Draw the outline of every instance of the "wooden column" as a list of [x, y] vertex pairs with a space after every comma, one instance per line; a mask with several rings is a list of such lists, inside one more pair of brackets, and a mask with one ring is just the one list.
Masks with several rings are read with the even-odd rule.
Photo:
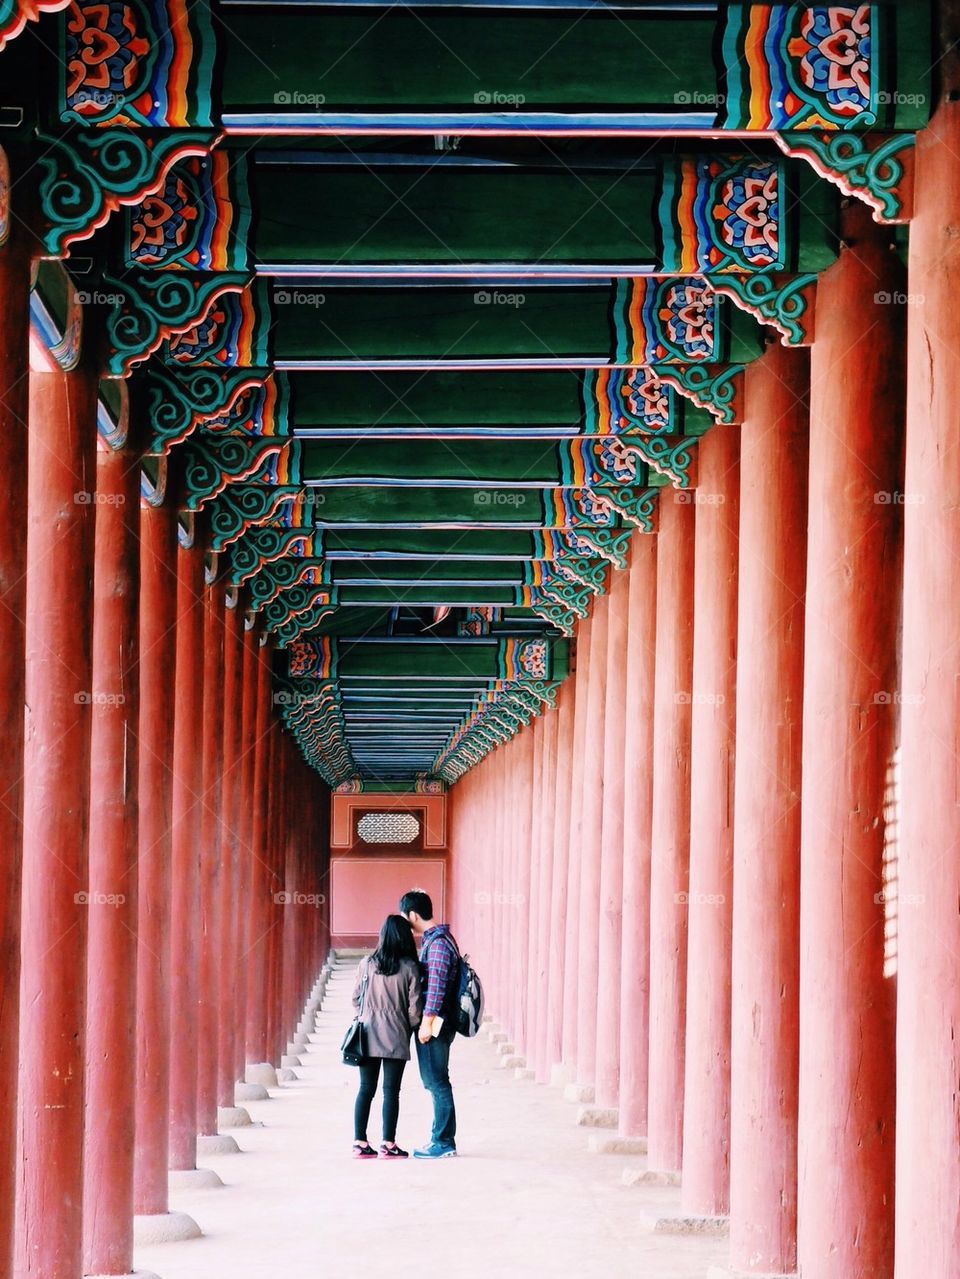
[[889, 1279], [893, 1266], [894, 1083], [894, 983], [884, 975], [883, 877], [886, 796], [895, 744], [897, 608], [901, 545], [901, 508], [892, 498], [902, 487], [902, 426], [904, 409], [903, 310], [893, 299], [905, 289], [890, 230], [876, 227], [864, 205], [852, 205], [844, 211], [843, 236], [847, 246], [818, 282], [816, 339], [811, 354], [809, 525], [805, 629], [801, 873], [801, 1017], [799, 1123], [799, 1267], [821, 1279]]
[[245, 797], [242, 792], [243, 722], [243, 615], [235, 592], [227, 592], [224, 616], [223, 707], [223, 770], [220, 856], [222, 900], [220, 951], [218, 959], [218, 977], [221, 994], [218, 1035], [217, 1101], [219, 1107], [233, 1107], [236, 1075], [239, 996], [238, 967], [238, 943], [241, 918], [247, 904], [240, 901], [240, 863]]
[[591, 617], [590, 659], [586, 698], [584, 752], [580, 773], [583, 792], [579, 846], [581, 869], [579, 892], [577, 980], [578, 994], [576, 1081], [581, 1088], [594, 1089], [596, 1080], [599, 918], [600, 902], [600, 844], [604, 796], [603, 765], [604, 715], [606, 695], [609, 597], [605, 595], [596, 598]]
[[168, 1110], [170, 1086], [171, 954], [170, 922], [171, 910], [172, 806], [174, 723], [171, 711], [176, 692], [177, 515], [172, 503], [157, 507], [145, 506], [141, 512], [139, 710], [139, 816], [136, 1103], [136, 1141], [134, 1145], [134, 1209], [137, 1214], [165, 1214], [168, 1209]]
[[541, 717], [543, 738], [540, 802], [541, 812], [539, 827], [540, 852], [538, 894], [538, 930], [537, 963], [535, 972], [536, 990], [536, 1014], [534, 1028], [534, 1048], [531, 1064], [538, 1082], [549, 1082], [550, 1062], [547, 1055], [546, 1032], [549, 998], [551, 943], [551, 934], [556, 923], [552, 913], [552, 889], [555, 872], [555, 841], [557, 741], [559, 710], [546, 708]]
[[626, 714], [624, 744], [625, 799], [623, 829], [624, 856], [622, 914], [619, 1130], [622, 1137], [646, 1137], [648, 1073], [651, 837], [653, 789], [653, 740], [656, 637], [657, 539], [651, 535], [635, 535], [632, 541], [629, 575], [628, 632], [625, 666]]
[[562, 1073], [571, 1084], [575, 1078], [578, 1040], [579, 1002], [578, 970], [579, 958], [579, 922], [582, 867], [583, 863], [581, 840], [587, 730], [587, 689], [589, 674], [593, 620], [591, 615], [578, 626], [576, 638], [575, 707], [572, 748], [570, 813], [568, 835], [567, 923], [564, 965], [565, 980], [562, 1013]]
[[203, 623], [203, 709], [200, 733], [202, 780], [199, 857], [200, 871], [200, 920], [197, 1031], [197, 1133], [205, 1135], [217, 1134], [219, 1019], [225, 996], [220, 986], [222, 929], [226, 908], [221, 861], [222, 829], [221, 825], [223, 750], [224, 644], [224, 585], [216, 579], [218, 565], [215, 556], [205, 582]]
[[806, 573], [809, 353], [772, 341], [763, 358], [747, 366], [745, 378], [746, 415], [741, 430], [741, 473], [736, 766], [734, 818], [732, 985], [730, 1258], [735, 1271], [788, 1275], [796, 1270], [798, 1037], [799, 1033], [799, 928], [801, 729], [803, 682], [803, 607]]
[[525, 1013], [519, 1050], [526, 1060], [527, 1066], [533, 1066], [535, 1026], [540, 989], [537, 980], [539, 941], [539, 888], [541, 855], [540, 838], [542, 816], [543, 726], [541, 716], [534, 716], [525, 732], [529, 734], [530, 778], [529, 791], [523, 798], [529, 821], [525, 870], [527, 890], [525, 902], [518, 911], [521, 934], [526, 940], [527, 964], [521, 971], [525, 974]]
[[257, 648], [255, 660], [257, 682], [254, 757], [252, 849], [247, 955], [246, 1060], [249, 1064], [266, 1063], [268, 1050], [267, 1002], [269, 995], [267, 935], [272, 922], [271, 869], [269, 858], [269, 800], [274, 781], [272, 769], [271, 700], [271, 647], [267, 645]]
[[552, 832], [552, 870], [550, 904], [550, 925], [547, 979], [547, 1012], [545, 1034], [544, 1082], [549, 1082], [554, 1068], [560, 1065], [562, 1052], [564, 992], [568, 975], [565, 967], [568, 923], [569, 825], [571, 800], [575, 679], [571, 677], [562, 686], [558, 694], [556, 759], [552, 787], [555, 814]]
[[15, 1275], [41, 1275], [46, 1279], [74, 1279], [82, 1273], [82, 1240], [85, 994], [82, 978], [86, 966], [90, 755], [90, 701], [94, 485], [96, 477], [96, 379], [82, 368], [70, 373], [29, 373], [29, 473], [27, 519], [26, 651], [20, 1075], [20, 1127]]
[[0, 298], [4, 319], [0, 331], [0, 437], [4, 442], [4, 463], [0, 471], [0, 508], [9, 513], [0, 526], [0, 739], [5, 744], [0, 760], [0, 847], [5, 851], [0, 866], [0, 973], [3, 986], [0, 998], [0, 1278], [11, 1279], [12, 1265], [16, 1163], [17, 1051], [19, 1019], [20, 903], [22, 854], [25, 604], [27, 553], [27, 520], [11, 513], [24, 511], [27, 491], [27, 438], [29, 334], [29, 259], [23, 229], [15, 217], [6, 244], [0, 246]]
[[607, 647], [603, 658], [606, 671], [605, 703], [603, 717], [602, 759], [603, 784], [600, 841], [600, 875], [597, 907], [598, 929], [598, 953], [596, 1100], [599, 1107], [616, 1108], [619, 1094], [622, 910], [624, 846], [626, 681], [625, 667], [628, 632], [629, 576], [626, 571], [613, 572], [609, 590]]
[[739, 427], [714, 427], [699, 443], [695, 544], [693, 696], [691, 732], [691, 803], [682, 1193], [682, 1212], [697, 1216], [725, 1216], [729, 1209], [731, 924], [736, 711], [738, 542], [739, 532]]
[[198, 728], [202, 725], [203, 705], [204, 556], [202, 546], [195, 544], [178, 548], [178, 561], [172, 819], [170, 1088], [169, 1153], [171, 1169], [188, 1170], [196, 1167], [197, 1105], [197, 1052], [199, 979], [200, 903], [199, 851], [201, 839], [202, 756], [198, 746]]
[[243, 691], [241, 707], [242, 743], [240, 766], [240, 812], [237, 899], [238, 905], [237, 928], [237, 993], [234, 1077], [235, 1083], [244, 1079], [248, 1022], [249, 982], [248, 977], [249, 950], [253, 937], [250, 923], [254, 857], [253, 848], [254, 809], [257, 802], [254, 786], [255, 777], [258, 674], [258, 639], [244, 616], [242, 666]]
[[908, 307], [902, 703], [902, 818], [896, 905], [897, 1061], [896, 1214], [896, 1279], [921, 1279], [955, 1273], [960, 1252], [960, 1131], [957, 1114], [960, 1067], [960, 917], [960, 785], [957, 768], [960, 703], [958, 556], [960, 552], [960, 460], [957, 455], [957, 404], [960, 391], [957, 219], [960, 214], [960, 111], [959, 4], [940, 5], [941, 36], [937, 62], [943, 92], [930, 127], [918, 135], [914, 221], [910, 225]]
[[93, 635], [89, 885], [86, 1050], [86, 1111], [84, 1165], [84, 1274], [126, 1274], [133, 1269], [133, 1168], [135, 1137], [138, 826], [138, 629], [140, 470], [137, 452], [100, 447], [97, 456]]
[[648, 1115], [648, 1165], [651, 1170], [673, 1172], [681, 1170], [682, 1141], [687, 930], [687, 910], [690, 804], [690, 746], [693, 616], [694, 506], [673, 490], [664, 490], [660, 501], [657, 572], [657, 642], [655, 683], [651, 886], [650, 895], [650, 981]]

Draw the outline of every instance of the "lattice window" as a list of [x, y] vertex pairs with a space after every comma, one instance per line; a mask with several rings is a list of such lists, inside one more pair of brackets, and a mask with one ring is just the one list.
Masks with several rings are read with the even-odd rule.
[[363, 843], [392, 845], [412, 843], [418, 839], [421, 829], [421, 822], [414, 814], [407, 812], [369, 812], [362, 815], [357, 824], [357, 836]]

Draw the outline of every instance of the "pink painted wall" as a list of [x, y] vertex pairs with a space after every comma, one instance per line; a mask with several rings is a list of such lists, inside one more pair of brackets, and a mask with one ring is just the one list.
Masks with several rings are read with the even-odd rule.
[[419, 888], [429, 893], [433, 901], [437, 918], [443, 920], [446, 916], [446, 862], [444, 858], [433, 858], [420, 855], [401, 856], [332, 857], [330, 874], [331, 894], [331, 925], [334, 946], [362, 945], [374, 941], [386, 914], [396, 913], [401, 895], [410, 889]]

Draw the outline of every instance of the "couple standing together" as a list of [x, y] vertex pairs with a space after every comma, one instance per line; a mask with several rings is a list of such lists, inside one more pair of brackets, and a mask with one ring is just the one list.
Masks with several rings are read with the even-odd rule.
[[[353, 1156], [360, 1159], [378, 1158], [378, 1153], [367, 1141], [367, 1123], [382, 1067], [383, 1081], [381, 1158], [405, 1158], [409, 1155], [395, 1143], [401, 1081], [410, 1053], [410, 1038], [415, 1031], [420, 1077], [433, 1102], [433, 1124], [430, 1144], [413, 1151], [416, 1158], [435, 1159], [455, 1156], [456, 1113], [448, 1069], [450, 1046], [456, 1032], [457, 984], [460, 954], [448, 926], [434, 921], [432, 900], [427, 893], [416, 890], [403, 894], [397, 915], [389, 915], [381, 928], [377, 949], [359, 964], [353, 995], [353, 1006], [363, 1023], [366, 1037], [365, 1055], [360, 1062], [360, 1085], [355, 1104]], [[415, 938], [420, 941], [419, 958]]]

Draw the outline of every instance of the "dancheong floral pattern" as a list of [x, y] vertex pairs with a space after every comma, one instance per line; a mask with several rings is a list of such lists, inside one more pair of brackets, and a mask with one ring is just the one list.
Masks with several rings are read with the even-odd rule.
[[130, 4], [104, 3], [75, 3], [70, 6], [65, 25], [65, 57], [67, 76], [65, 95], [67, 108], [88, 119], [114, 114], [118, 102], [131, 95], [148, 73], [152, 44], [142, 26], [138, 12]]
[[801, 24], [801, 35], [789, 43], [789, 52], [799, 59], [799, 74], [804, 87], [809, 91], [822, 96], [832, 112], [839, 116], [856, 117], [869, 108], [871, 99], [871, 5], [819, 6], [806, 9]]
[[670, 284], [663, 293], [658, 317], [662, 324], [666, 336], [676, 351], [685, 358], [693, 360], [709, 359], [713, 356], [715, 348], [717, 302], [715, 293], [708, 285], [687, 280]]
[[183, 257], [195, 237], [198, 216], [199, 196], [188, 182], [182, 169], [175, 169], [169, 173], [161, 191], [146, 197], [137, 208], [131, 222], [131, 257], [140, 265], [158, 266]]
[[725, 248], [750, 268], [763, 268], [778, 264], [780, 252], [779, 237], [780, 233], [779, 166], [772, 164], [751, 164], [725, 178], [720, 189], [719, 200], [713, 210]]

